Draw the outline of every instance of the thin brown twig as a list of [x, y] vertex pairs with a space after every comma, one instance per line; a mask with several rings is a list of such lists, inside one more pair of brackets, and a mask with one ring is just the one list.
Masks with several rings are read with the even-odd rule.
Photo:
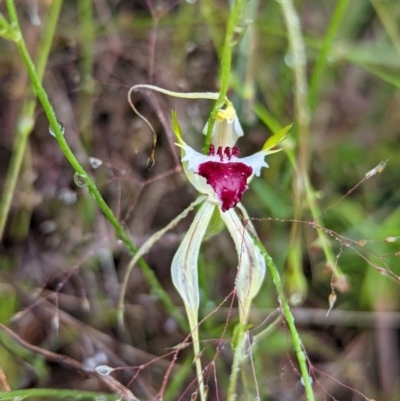
[[29, 343], [24, 340], [16, 333], [3, 324], [0, 324], [0, 329], [6, 332], [6, 333], [23, 347], [34, 353], [42, 356], [47, 360], [54, 362], [81, 373], [81, 374], [86, 375], [94, 376], [113, 392], [117, 394], [125, 401], [139, 401], [139, 399], [128, 389], [113, 377], [109, 375], [102, 375], [96, 371], [87, 369], [79, 362], [65, 355], [55, 353], [36, 346]]

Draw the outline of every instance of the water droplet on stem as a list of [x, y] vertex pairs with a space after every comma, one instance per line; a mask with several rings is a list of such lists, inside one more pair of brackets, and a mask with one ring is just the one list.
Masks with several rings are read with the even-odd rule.
[[[60, 131], [61, 129], [61, 134], [64, 135], [65, 133], [65, 128], [61, 122], [57, 120], [57, 121], [59, 125]], [[56, 135], [51, 126], [49, 126], [49, 131], [50, 135], [53, 135], [51, 136], [56, 137]]]
[[74, 180], [75, 184], [79, 187], [87, 187], [88, 185], [87, 181], [87, 177], [81, 174], [75, 173], [74, 176]]

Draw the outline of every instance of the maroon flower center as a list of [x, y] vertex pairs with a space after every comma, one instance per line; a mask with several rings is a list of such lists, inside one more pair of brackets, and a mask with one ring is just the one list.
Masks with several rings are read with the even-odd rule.
[[216, 153], [212, 144], [209, 150], [209, 156], [219, 155], [221, 161], [210, 161], [200, 164], [198, 170], [198, 174], [206, 179], [208, 184], [211, 185], [216, 195], [222, 203], [222, 211], [226, 211], [236, 206], [240, 201], [243, 194], [248, 188], [247, 180], [253, 172], [252, 168], [241, 162], [232, 162], [231, 159], [237, 157], [239, 153], [238, 147], [233, 148], [227, 147], [223, 150], [220, 146]]

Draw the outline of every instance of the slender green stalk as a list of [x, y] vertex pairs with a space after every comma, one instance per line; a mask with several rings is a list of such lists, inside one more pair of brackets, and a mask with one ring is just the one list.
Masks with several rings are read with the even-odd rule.
[[[23, 63], [39, 100], [42, 106], [50, 125], [50, 127], [55, 136], [61, 150], [75, 171], [86, 185], [90, 193], [94, 198], [97, 204], [115, 230], [116, 235], [126, 246], [133, 256], [137, 250], [131, 239], [102, 197], [95, 184], [78, 161], [65, 140], [62, 130], [47, 94], [42, 85], [33, 63], [27, 50], [22, 34], [21, 39], [15, 43]], [[141, 268], [153, 294], [159, 298], [169, 312], [183, 329], [187, 328], [186, 321], [177, 309], [169, 296], [162, 287], [149, 265], [142, 259], [138, 263]], [[6, 0], [6, 4], [9, 12], [11, 23], [15, 24], [16, 29], [20, 30], [19, 24], [14, 2], [13, 0]]]
[[94, 52], [94, 36], [93, 9], [92, 0], [80, 0], [78, 3], [80, 30], [80, 66], [81, 88], [78, 113], [79, 129], [86, 152], [90, 152], [92, 137], [91, 123], [92, 117], [92, 99], [95, 87], [93, 78]]
[[[319, 81], [332, 43], [348, 4], [348, 0], [339, 0], [321, 48], [312, 76], [309, 96], [307, 100], [306, 56], [304, 42], [300, 27], [300, 23], [295, 9], [291, 0], [281, 0], [282, 10], [285, 17], [291, 50], [295, 85], [295, 92], [296, 114], [298, 125], [298, 154], [297, 163], [291, 156], [290, 159], [295, 168], [294, 181], [294, 219], [301, 220], [302, 216], [303, 201], [306, 197], [308, 207], [315, 220], [322, 214], [315, 200], [315, 192], [309, 180], [308, 172], [312, 149], [309, 136], [309, 114], [308, 103], [314, 105], [317, 95]], [[294, 222], [290, 237], [288, 271], [288, 283], [291, 288], [291, 295], [303, 296], [306, 290], [306, 280], [303, 273], [301, 263], [301, 252], [300, 225]], [[326, 234], [318, 229], [317, 233], [328, 264], [332, 269], [335, 264], [335, 259]], [[345, 278], [343, 273], [339, 268], [333, 272], [337, 278]]]
[[[236, 92], [231, 99], [236, 108], [241, 111], [242, 121], [248, 124], [254, 123], [254, 106], [256, 98], [256, 67], [259, 54], [257, 50], [258, 38], [258, 34], [255, 23], [250, 23], [246, 28], [237, 53], [234, 69], [234, 73], [232, 81], [232, 87], [235, 87], [235, 81], [239, 81], [241, 88], [240, 93]], [[256, 21], [259, 8], [259, 0], [250, 0], [244, 11], [242, 18], [246, 21]]]
[[46, 389], [28, 389], [5, 392], [0, 393], [0, 401], [13, 400], [18, 400], [38, 398], [55, 399], [94, 400], [102, 400], [115, 401], [119, 399], [118, 395], [103, 393], [86, 391], [66, 389]]
[[[312, 216], [315, 222], [320, 217], [322, 213], [316, 200], [315, 191], [310, 182], [310, 181], [307, 175], [305, 184], [306, 186], [306, 193], [307, 205], [310, 210]], [[254, 111], [263, 123], [270, 128], [270, 131], [277, 132], [283, 128], [274, 117], [261, 105], [256, 103], [254, 107]], [[317, 230], [317, 235], [324, 253], [325, 258], [328, 266], [331, 268], [336, 264], [335, 256], [332, 250], [331, 243], [326, 233], [321, 230]], [[294, 170], [297, 169], [296, 159], [293, 150], [286, 147], [283, 148]], [[333, 273], [338, 280], [343, 280], [347, 281], [347, 278], [339, 266], [336, 266], [334, 270], [332, 269]]]
[[197, 314], [195, 315], [186, 307], [190, 327], [191, 329], [191, 334], [194, 354], [194, 358], [196, 369], [197, 379], [199, 387], [200, 399], [202, 401], [206, 401], [207, 397], [205, 390], [201, 358], [200, 344], [199, 337], [199, 326]]
[[[308, 206], [314, 219], [316, 219], [322, 214], [315, 199], [315, 192], [308, 178], [308, 165], [312, 150], [309, 145], [309, 119], [306, 100], [307, 88], [305, 66], [306, 58], [303, 41], [297, 16], [294, 8], [290, 1], [282, 0], [282, 8], [286, 20], [289, 39], [291, 45], [293, 57], [293, 67], [296, 86], [296, 106], [299, 125], [299, 160], [298, 165], [293, 157], [289, 157], [296, 171], [295, 180], [300, 178], [303, 182]], [[318, 57], [311, 78], [308, 100], [311, 110], [315, 107], [320, 80], [333, 40], [336, 35], [349, 2], [348, 0], [338, 0], [335, 10], [318, 54]], [[299, 263], [300, 258], [299, 225], [295, 224], [292, 229], [291, 236], [291, 251], [292, 260], [289, 266], [293, 268], [289, 272], [299, 289], [303, 286], [305, 281]], [[317, 232], [327, 262], [330, 267], [335, 266], [335, 259], [326, 234], [319, 230]], [[304, 196], [294, 195], [295, 205], [294, 219], [301, 219], [301, 200]], [[343, 272], [338, 268], [333, 272], [337, 278], [344, 278]], [[299, 97], [299, 92], [304, 94]]]
[[229, 16], [222, 53], [221, 66], [220, 91], [219, 96], [211, 112], [208, 122], [208, 126], [204, 145], [203, 152], [207, 154], [211, 142], [213, 129], [218, 112], [223, 106], [225, 102], [228, 89], [229, 90], [233, 48], [237, 43], [235, 40], [235, 30], [238, 26], [241, 15], [242, 14], [245, 2], [244, 0], [235, 0], [234, 4]]
[[344, 15], [347, 9], [348, 3], [349, 5], [349, 0], [338, 0], [332, 17], [326, 33], [323, 40], [321, 48], [318, 53], [318, 56], [311, 77], [310, 81], [309, 98], [309, 106], [312, 111], [316, 105], [320, 81], [324, 68], [327, 62], [328, 53], [331, 49], [333, 41], [338, 31]]
[[[302, 217], [306, 187], [305, 183], [308, 172], [311, 154], [309, 130], [308, 90], [306, 72], [306, 56], [304, 43], [301, 31], [300, 22], [292, 0], [280, 0], [281, 7], [286, 24], [291, 56], [291, 61], [294, 78], [295, 106], [297, 127], [298, 129], [298, 146], [297, 167], [293, 179], [293, 189], [294, 207], [293, 218], [297, 220]], [[300, 225], [295, 223], [292, 226], [290, 238], [287, 274], [288, 278], [287, 282], [293, 297], [292, 302], [302, 302], [307, 290], [307, 282], [302, 271], [301, 256], [302, 251]]]
[[308, 95], [308, 89], [306, 71], [306, 55], [304, 42], [301, 30], [301, 24], [292, 0], [280, 0], [281, 7], [286, 24], [287, 32], [290, 48], [292, 58], [291, 63], [294, 76], [295, 94], [295, 103], [298, 127], [299, 145], [299, 160], [302, 164], [301, 169], [307, 169], [309, 160], [309, 124]]
[[233, 342], [232, 346], [234, 347], [234, 354], [230, 377], [229, 378], [229, 383], [227, 395], [227, 401], [233, 401], [237, 398], [236, 390], [239, 372], [240, 372], [240, 366], [244, 356], [245, 337], [246, 329], [245, 325], [239, 323], [236, 330], [234, 334]]
[[294, 318], [287, 300], [284, 293], [281, 279], [278, 271], [272, 259], [260, 241], [254, 236], [253, 237], [255, 244], [260, 250], [266, 261], [276, 289], [277, 290], [278, 298], [280, 304], [292, 338], [294, 348], [299, 365], [305, 391], [307, 401], [313, 401], [315, 400], [312, 388], [312, 379], [309, 373], [307, 365], [307, 359], [301, 339], [295, 325]]
[[[34, 113], [36, 105], [36, 98], [32, 95], [27, 97], [23, 104], [18, 120], [13, 150], [2, 193], [0, 208], [0, 241], [1, 241], [15, 190], [26, 148], [28, 138], [34, 126]], [[52, 43], [58, 20], [59, 14], [64, 0], [54, 0], [48, 11], [39, 43], [40, 43], [36, 57], [37, 74], [40, 81], [42, 80]], [[13, 35], [17, 38], [16, 42], [20, 41], [21, 35]]]

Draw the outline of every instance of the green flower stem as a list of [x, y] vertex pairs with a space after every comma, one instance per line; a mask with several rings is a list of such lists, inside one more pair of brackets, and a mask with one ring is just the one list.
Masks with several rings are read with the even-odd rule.
[[[300, 21], [292, 0], [280, 0], [283, 15], [285, 20], [292, 59], [292, 66], [294, 78], [295, 107], [298, 132], [298, 143], [297, 166], [293, 179], [293, 191], [294, 205], [293, 218], [299, 221], [302, 217], [306, 187], [305, 182], [308, 175], [309, 166], [312, 150], [310, 146], [309, 126], [308, 91], [306, 72], [306, 56], [305, 47], [302, 35]], [[301, 233], [300, 226], [296, 223], [292, 225], [290, 238], [287, 274], [288, 278], [287, 282], [291, 292], [293, 302], [301, 302], [305, 297], [307, 290], [307, 282], [304, 276], [301, 263], [301, 255], [302, 251], [301, 242]]]
[[[243, 13], [242, 19], [245, 21], [254, 21], [254, 23], [249, 23], [244, 32], [243, 37], [239, 45], [239, 49], [237, 53], [231, 81], [231, 85], [235, 90], [231, 100], [238, 110], [241, 110], [242, 122], [250, 124], [254, 121], [254, 107], [256, 99], [257, 86], [256, 81], [256, 76], [258, 56], [257, 44], [258, 42], [258, 34], [256, 25], [257, 15], [260, 4], [260, 0], [249, 1]], [[239, 86], [238, 83], [240, 83], [240, 91], [237, 91], [235, 87]]]
[[243, 11], [245, 0], [235, 0], [234, 4], [229, 16], [222, 53], [221, 66], [220, 91], [219, 96], [211, 112], [208, 122], [208, 126], [204, 145], [203, 152], [206, 154], [211, 143], [213, 129], [218, 112], [223, 106], [225, 102], [230, 83], [230, 78], [232, 59], [233, 47], [237, 44], [235, 41], [235, 29], [238, 25], [241, 16]]
[[[26, 150], [28, 138], [34, 126], [34, 115], [36, 104], [36, 97], [32, 96], [28, 96], [24, 102], [18, 119], [13, 150], [4, 185], [0, 206], [0, 241], [2, 239], [13, 196]], [[51, 4], [44, 23], [44, 28], [41, 34], [40, 45], [37, 52], [36, 58], [37, 72], [38, 78], [41, 82], [44, 73], [57, 24], [59, 15], [64, 0], [55, 0]], [[17, 34], [17, 38], [17, 42], [21, 39], [21, 34]]]
[[299, 147], [299, 158], [300, 170], [307, 171], [309, 160], [309, 119], [310, 121], [308, 106], [308, 88], [306, 70], [306, 61], [307, 59], [304, 42], [301, 30], [301, 24], [292, 0], [280, 0], [283, 15], [286, 22], [287, 32], [292, 60], [292, 66], [294, 77], [295, 106], [296, 110], [298, 127]]
[[318, 56], [310, 79], [309, 102], [309, 106], [311, 110], [315, 109], [321, 76], [324, 68], [328, 60], [328, 54], [331, 49], [334, 38], [337, 33], [350, 0], [338, 0], [332, 17], [326, 33], [323, 40], [321, 48], [318, 53]]
[[80, 28], [80, 47], [81, 51], [80, 56], [80, 72], [82, 89], [80, 93], [78, 114], [79, 130], [86, 152], [90, 154], [91, 149], [92, 135], [91, 125], [92, 115], [92, 100], [95, 89], [93, 77], [94, 53], [94, 36], [93, 9], [92, 0], [82, 0], [78, 1], [78, 5]]
[[307, 401], [313, 401], [315, 400], [312, 388], [312, 380], [309, 373], [307, 365], [307, 358], [302, 343], [301, 339], [295, 325], [294, 318], [287, 300], [284, 293], [281, 279], [278, 271], [272, 259], [260, 241], [256, 237], [252, 235], [255, 244], [260, 250], [266, 261], [276, 289], [281, 307], [291, 334], [293, 344], [299, 365], [302, 378], [305, 389], [306, 397]]
[[[21, 39], [15, 43], [28, 75], [49, 122], [51, 128], [56, 138], [61, 150], [73, 168], [81, 177], [85, 182], [89, 191], [94, 198], [97, 204], [115, 230], [116, 235], [126, 246], [133, 256], [137, 250], [131, 239], [102, 197], [96, 186], [78, 161], [68, 145], [64, 137], [53, 108], [43, 87], [26, 47], [22, 34]], [[182, 315], [176, 308], [168, 294], [164, 290], [148, 264], [141, 258], [138, 263], [144, 274], [146, 279], [149, 284], [153, 294], [159, 298], [168, 311], [182, 328], [186, 329], [186, 323]], [[11, 22], [20, 30], [15, 5], [13, 0], [6, 0], [6, 4], [9, 12]]]
[[231, 372], [229, 379], [229, 383], [227, 395], [227, 401], [234, 401], [237, 397], [236, 390], [239, 372], [240, 372], [240, 365], [244, 358], [244, 352], [246, 328], [242, 323], [239, 323], [234, 333], [234, 337], [232, 343], [233, 348], [234, 346], [234, 354]]
[[191, 310], [186, 306], [186, 310], [189, 322], [190, 327], [193, 346], [195, 364], [196, 368], [197, 379], [199, 387], [200, 399], [202, 401], [206, 401], [207, 397], [205, 390], [201, 358], [200, 344], [199, 337], [199, 325], [197, 316], [198, 312]]
[[102, 393], [86, 391], [66, 389], [46, 389], [28, 389], [5, 392], [0, 393], [0, 401], [12, 400], [33, 399], [45, 398], [48, 399], [58, 399], [91, 400], [97, 400], [99, 399], [111, 401], [115, 401], [119, 399], [118, 395], [112, 394]]

